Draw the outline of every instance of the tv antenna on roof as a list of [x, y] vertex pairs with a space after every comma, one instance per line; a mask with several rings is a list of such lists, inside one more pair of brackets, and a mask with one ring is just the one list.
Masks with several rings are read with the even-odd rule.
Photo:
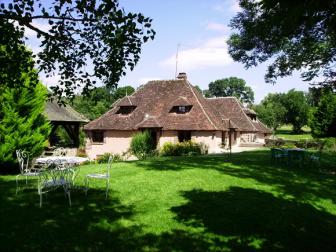
[[174, 79], [178, 78], [177, 77], [178, 62], [178, 57], [179, 49], [181, 45], [180, 43], [177, 44], [176, 57], [176, 61], [175, 74]]

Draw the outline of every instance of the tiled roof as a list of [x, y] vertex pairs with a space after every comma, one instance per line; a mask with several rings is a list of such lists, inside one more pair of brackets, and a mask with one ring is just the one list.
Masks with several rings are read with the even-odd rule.
[[233, 97], [221, 97], [217, 98], [208, 98], [207, 101], [220, 113], [222, 117], [229, 119], [240, 131], [247, 131], [249, 132], [258, 131], [248, 116], [245, 114], [243, 105], [239, 102], [237, 98]]
[[53, 101], [48, 101], [46, 104], [45, 110], [44, 112], [48, 119], [52, 122], [88, 122], [89, 120], [82, 115], [76, 111], [68, 104], [65, 106], [60, 106], [57, 102]]
[[[194, 87], [186, 80], [165, 80], [163, 81], [151, 81], [140, 88], [130, 96], [125, 97], [113, 104], [113, 108], [100, 117], [85, 125], [84, 130], [91, 130], [98, 129], [105, 130], [134, 130], [140, 127], [158, 125], [164, 130], [228, 130], [220, 114], [212, 108], [212, 107]], [[191, 104], [192, 108], [188, 113], [184, 114], [170, 113], [173, 106], [186, 106]], [[120, 106], [126, 106], [129, 105], [136, 105], [135, 111], [128, 115], [116, 114]], [[155, 118], [155, 123], [153, 121], [145, 118]]]
[[[160, 128], [164, 130], [220, 130], [227, 131], [230, 127], [240, 131], [254, 132], [261, 131], [265, 133], [271, 132], [267, 127], [258, 121], [253, 121], [247, 116], [245, 112], [250, 113], [250, 110], [246, 110], [240, 102], [234, 97], [226, 97], [205, 99], [200, 92], [185, 79], [174, 80], [151, 81], [144, 85], [131, 95], [118, 100], [112, 105], [110, 110], [100, 117], [85, 125], [84, 130], [136, 130], [142, 128]], [[173, 106], [192, 106], [190, 111], [184, 114], [172, 113]], [[117, 113], [122, 106], [135, 106], [135, 110], [128, 115]]]
[[162, 128], [162, 127], [156, 119], [155, 117], [147, 117], [147, 119], [145, 115], [145, 119], [144, 117], [143, 121], [136, 125], [137, 128]]
[[258, 131], [263, 133], [266, 134], [272, 134], [272, 130], [270, 129], [260, 121], [257, 118], [257, 121], [253, 121], [253, 122], [255, 126], [258, 130]]

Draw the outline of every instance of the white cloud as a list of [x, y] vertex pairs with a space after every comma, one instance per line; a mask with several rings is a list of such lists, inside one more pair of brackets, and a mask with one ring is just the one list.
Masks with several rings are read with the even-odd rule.
[[[226, 42], [227, 38], [226, 36], [221, 36], [210, 39], [206, 41], [202, 44], [200, 46], [188, 49], [180, 50], [178, 56], [178, 71], [185, 71], [187, 72], [191, 70], [225, 66], [233, 62], [233, 61], [229, 54], [228, 54]], [[162, 66], [171, 68], [175, 67], [176, 61], [176, 55], [174, 54], [159, 63]]]
[[220, 23], [214, 22], [209, 21], [209, 22], [206, 23], [206, 29], [208, 30], [217, 31], [225, 33], [229, 31], [229, 30], [228, 26]]

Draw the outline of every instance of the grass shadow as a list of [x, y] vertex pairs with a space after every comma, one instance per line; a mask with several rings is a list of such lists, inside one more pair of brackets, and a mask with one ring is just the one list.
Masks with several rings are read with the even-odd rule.
[[[187, 204], [170, 209], [176, 214], [176, 219], [184, 224], [194, 228], [203, 228], [205, 233], [211, 233], [217, 235], [228, 237], [227, 241], [223, 246], [228, 247], [235, 251], [251, 251], [255, 250], [262, 251], [333, 251], [336, 246], [336, 241], [334, 236], [336, 232], [336, 216], [320, 211], [308, 204], [300, 204], [300, 203], [275, 197], [272, 194], [261, 191], [236, 187], [232, 187], [228, 190], [223, 192], [212, 192], [197, 190], [187, 191], [182, 194], [188, 200]], [[212, 241], [216, 246], [216, 240]]]
[[133, 218], [135, 211], [133, 207], [121, 204], [116, 192], [111, 192], [109, 198], [105, 200], [105, 190], [90, 189], [89, 194], [86, 198], [83, 191], [72, 191], [73, 205], [69, 206], [62, 190], [49, 193], [48, 197], [44, 202], [43, 207], [39, 209], [39, 199], [36, 190], [30, 189], [23, 190], [15, 196], [15, 182], [0, 179], [0, 200], [1, 204], [0, 213], [0, 233], [1, 251], [128, 251], [204, 251], [209, 250], [211, 243], [199, 235], [182, 230], [173, 230], [164, 233], [156, 234], [144, 232], [143, 226], [137, 224]]

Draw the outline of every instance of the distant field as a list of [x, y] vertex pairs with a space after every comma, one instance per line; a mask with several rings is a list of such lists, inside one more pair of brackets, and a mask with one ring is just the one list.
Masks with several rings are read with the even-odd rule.
[[290, 125], [284, 125], [277, 130], [275, 134], [277, 137], [289, 140], [293, 140], [312, 139], [311, 133], [311, 129], [307, 126], [305, 126], [301, 129], [304, 131], [300, 134], [293, 134], [292, 131], [292, 126]]

